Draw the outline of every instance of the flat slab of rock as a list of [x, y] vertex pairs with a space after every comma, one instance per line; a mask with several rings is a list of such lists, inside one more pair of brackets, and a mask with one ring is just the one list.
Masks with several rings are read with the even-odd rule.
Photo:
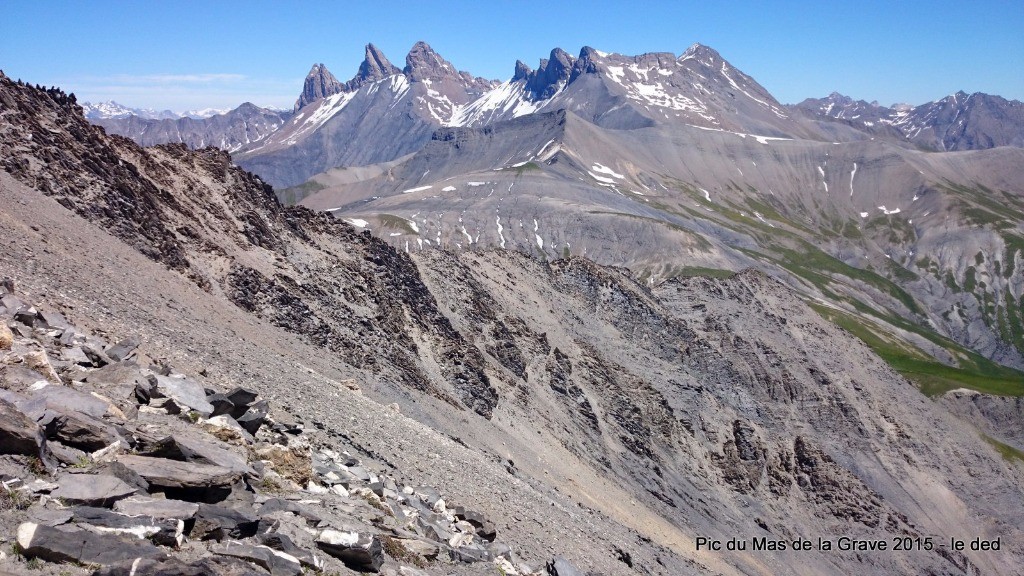
[[236, 542], [225, 542], [211, 547], [212, 553], [243, 559], [254, 563], [268, 570], [272, 576], [301, 576], [303, 572], [303, 567], [297, 558], [284, 552], [260, 545], [253, 545]]
[[30, 397], [33, 404], [40, 403], [43, 408], [48, 408], [62, 412], [67, 412], [71, 411], [85, 414], [95, 418], [101, 418], [107, 413], [110, 403], [94, 396], [74, 389], [67, 386], [57, 385], [46, 385], [32, 392]]
[[217, 486], [231, 485], [240, 478], [240, 474], [227, 468], [215, 465], [131, 455], [118, 456], [117, 461], [121, 463], [138, 474], [154, 486], [179, 488]]
[[176, 378], [156, 375], [152, 377], [156, 379], [155, 388], [156, 392], [159, 396], [171, 398], [180, 405], [185, 406], [199, 413], [204, 417], [208, 417], [214, 412], [214, 407], [206, 399], [205, 389], [199, 384], [186, 378]]
[[146, 515], [154, 518], [188, 520], [194, 517], [199, 509], [199, 504], [179, 500], [169, 499], [152, 498], [145, 496], [134, 496], [115, 502], [113, 509], [117, 512], [131, 516]]
[[244, 473], [252, 472], [248, 463], [246, 454], [240, 450], [233, 450], [230, 446], [203, 432], [194, 430], [183, 430], [149, 443], [138, 450], [141, 454], [145, 455], [221, 466], [235, 472]]
[[126, 498], [136, 493], [137, 489], [131, 486], [114, 476], [101, 474], [68, 474], [57, 480], [58, 488], [51, 493], [52, 497], [61, 499], [68, 504], [84, 506], [109, 507], [119, 500]]
[[25, 523], [18, 526], [17, 541], [23, 555], [29, 558], [39, 558], [52, 562], [75, 562], [83, 564], [112, 564], [142, 558], [160, 559], [166, 556], [164, 552], [149, 541], [110, 534], [101, 534], [84, 530], [64, 530], [32, 523]]

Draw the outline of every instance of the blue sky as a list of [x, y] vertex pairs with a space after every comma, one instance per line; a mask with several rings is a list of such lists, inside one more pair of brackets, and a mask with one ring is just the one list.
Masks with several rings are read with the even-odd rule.
[[661, 51], [680, 53], [696, 41], [713, 47], [738, 68], [751, 75], [785, 104], [834, 91], [871, 101], [923, 103], [961, 90], [986, 92], [1024, 100], [1024, 0], [997, 1], [809, 2], [698, 1], [568, 3], [549, 1], [487, 2], [260, 2], [124, 1], [60, 2], [4, 0], [0, 22], [0, 67], [10, 76], [75, 92], [81, 101], [113, 99], [130, 106], [176, 110], [233, 107], [245, 101], [289, 108], [299, 93], [304, 76], [314, 62], [323, 62], [342, 82], [356, 73], [366, 42], [373, 42], [400, 68], [411, 44], [424, 39], [457, 67], [488, 78], [508, 79], [518, 58], [533, 66], [556, 45], [575, 55], [583, 45], [626, 54]]

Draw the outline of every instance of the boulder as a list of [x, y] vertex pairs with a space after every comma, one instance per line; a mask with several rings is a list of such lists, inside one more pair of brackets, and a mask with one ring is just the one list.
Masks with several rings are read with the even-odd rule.
[[86, 414], [73, 411], [66, 411], [60, 412], [47, 409], [39, 418], [39, 422], [43, 425], [47, 439], [58, 441], [66, 445], [86, 451], [91, 452], [99, 450], [119, 441], [125, 441], [115, 427], [100, 419], [92, 417]]
[[37, 327], [52, 329], [63, 331], [74, 328], [63, 315], [58, 312], [50, 310], [44, 310], [37, 313]]
[[454, 512], [454, 516], [460, 520], [466, 521], [474, 527], [476, 535], [485, 540], [492, 542], [496, 539], [496, 527], [480, 513], [468, 510], [461, 506], [456, 506]]
[[121, 455], [114, 461], [148, 482], [151, 491], [157, 490], [163, 491], [170, 497], [189, 501], [213, 503], [224, 500], [230, 494], [232, 485], [241, 478], [241, 473], [221, 466], [132, 455]]
[[323, 530], [316, 539], [317, 546], [326, 553], [340, 560], [352, 570], [378, 573], [384, 561], [384, 556], [381, 542], [378, 537], [352, 532], [347, 532], [332, 530]]
[[171, 398], [179, 404], [199, 413], [204, 417], [209, 417], [215, 408], [206, 400], [205, 391], [202, 386], [195, 382], [186, 378], [178, 378], [166, 376], [154, 375], [150, 377], [150, 381], [155, 391], [154, 397], [164, 397]]
[[241, 415], [236, 418], [237, 423], [251, 434], [255, 435], [259, 429], [266, 421], [267, 416], [269, 412], [269, 404], [265, 401], [260, 401], [250, 407]]
[[214, 417], [224, 415], [230, 415], [233, 411], [236, 405], [223, 394], [215, 393], [213, 394], [207, 395], [206, 399], [214, 408], [211, 416]]
[[212, 553], [239, 558], [254, 563], [268, 570], [272, 576], [301, 576], [304, 571], [302, 565], [296, 557], [281, 551], [265, 546], [228, 541], [211, 547]]
[[94, 345], [87, 342], [87, 343], [81, 345], [82, 352], [83, 352], [94, 367], [102, 367], [110, 364], [114, 361], [108, 356], [107, 356], [102, 347], [98, 345]]
[[102, 507], [109, 507], [119, 500], [129, 497], [137, 492], [136, 488], [111, 475], [101, 474], [66, 474], [57, 480], [58, 488], [52, 492], [51, 496], [72, 505]]
[[257, 533], [260, 518], [249, 512], [230, 507], [211, 504], [200, 504], [190, 536], [195, 539], [221, 541], [227, 539], [239, 539], [251, 537]]
[[114, 362], [122, 362], [134, 356], [136, 350], [140, 344], [140, 340], [136, 338], [128, 338], [119, 342], [105, 351], [107, 356]]
[[23, 523], [17, 529], [17, 542], [23, 555], [28, 558], [39, 558], [52, 562], [71, 562], [83, 564], [111, 564], [143, 558], [159, 559], [165, 557], [165, 553], [149, 541], [112, 534], [102, 534], [79, 529], [75, 530], [62, 529], [31, 523]]
[[46, 442], [43, 429], [31, 418], [12, 403], [0, 398], [0, 454], [15, 454], [40, 456], [45, 449]]
[[256, 400], [258, 396], [255, 392], [239, 387], [235, 387], [224, 396], [236, 407], [237, 413], [232, 413], [232, 416], [236, 418], [241, 416]]

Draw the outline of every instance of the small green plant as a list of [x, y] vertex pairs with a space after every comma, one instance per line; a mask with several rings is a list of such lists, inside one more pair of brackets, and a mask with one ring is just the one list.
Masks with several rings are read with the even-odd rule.
[[83, 454], [79, 456], [76, 460], [74, 464], [72, 464], [72, 468], [81, 469], [87, 468], [91, 465], [91, 461], [88, 456]]
[[31, 456], [28, 461], [28, 465], [30, 472], [36, 476], [48, 476], [49, 472], [41, 459], [37, 456]]
[[282, 487], [280, 483], [274, 478], [264, 477], [260, 482], [260, 487], [263, 492], [272, 493], [278, 493], [282, 491]]
[[31, 498], [27, 496], [24, 492], [18, 490], [0, 489], [0, 511], [23, 510], [27, 509], [31, 504]]
[[195, 411], [189, 411], [187, 414], [188, 419], [194, 424], [198, 422], [201, 418], [201, 414]]
[[28, 569], [33, 570], [42, 570], [44, 566], [43, 560], [37, 557], [33, 557], [27, 561], [26, 565]]

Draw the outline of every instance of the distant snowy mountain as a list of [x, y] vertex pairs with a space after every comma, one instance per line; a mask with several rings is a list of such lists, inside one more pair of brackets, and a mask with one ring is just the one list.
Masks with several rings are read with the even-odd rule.
[[88, 102], [83, 103], [82, 106], [85, 117], [90, 120], [127, 118], [130, 116], [134, 116], [146, 119], [175, 119], [181, 117], [170, 110], [157, 111], [152, 109], [131, 108], [111, 100], [109, 101], [93, 104]]
[[825, 98], [809, 99], [790, 107], [794, 111], [813, 118], [837, 121], [875, 135], [880, 131], [885, 132], [893, 130], [905, 140], [924, 148], [947, 151], [985, 149], [1001, 146], [1024, 147], [1024, 103], [982, 93], [968, 94], [962, 91], [920, 106], [899, 103], [889, 107], [850, 98], [834, 92]]
[[210, 109], [187, 112], [183, 117], [159, 118], [147, 118], [136, 115], [90, 119], [93, 123], [103, 126], [108, 132], [128, 137], [145, 146], [167, 143], [183, 143], [192, 148], [214, 146], [232, 153], [260, 141], [276, 131], [291, 117], [291, 112], [262, 108], [250, 103], [245, 103], [235, 109], [226, 111]]
[[187, 111], [180, 115], [180, 117], [185, 117], [195, 119], [203, 119], [218, 115], [227, 114], [232, 109], [227, 109], [205, 108], [206, 109], [192, 110]]

